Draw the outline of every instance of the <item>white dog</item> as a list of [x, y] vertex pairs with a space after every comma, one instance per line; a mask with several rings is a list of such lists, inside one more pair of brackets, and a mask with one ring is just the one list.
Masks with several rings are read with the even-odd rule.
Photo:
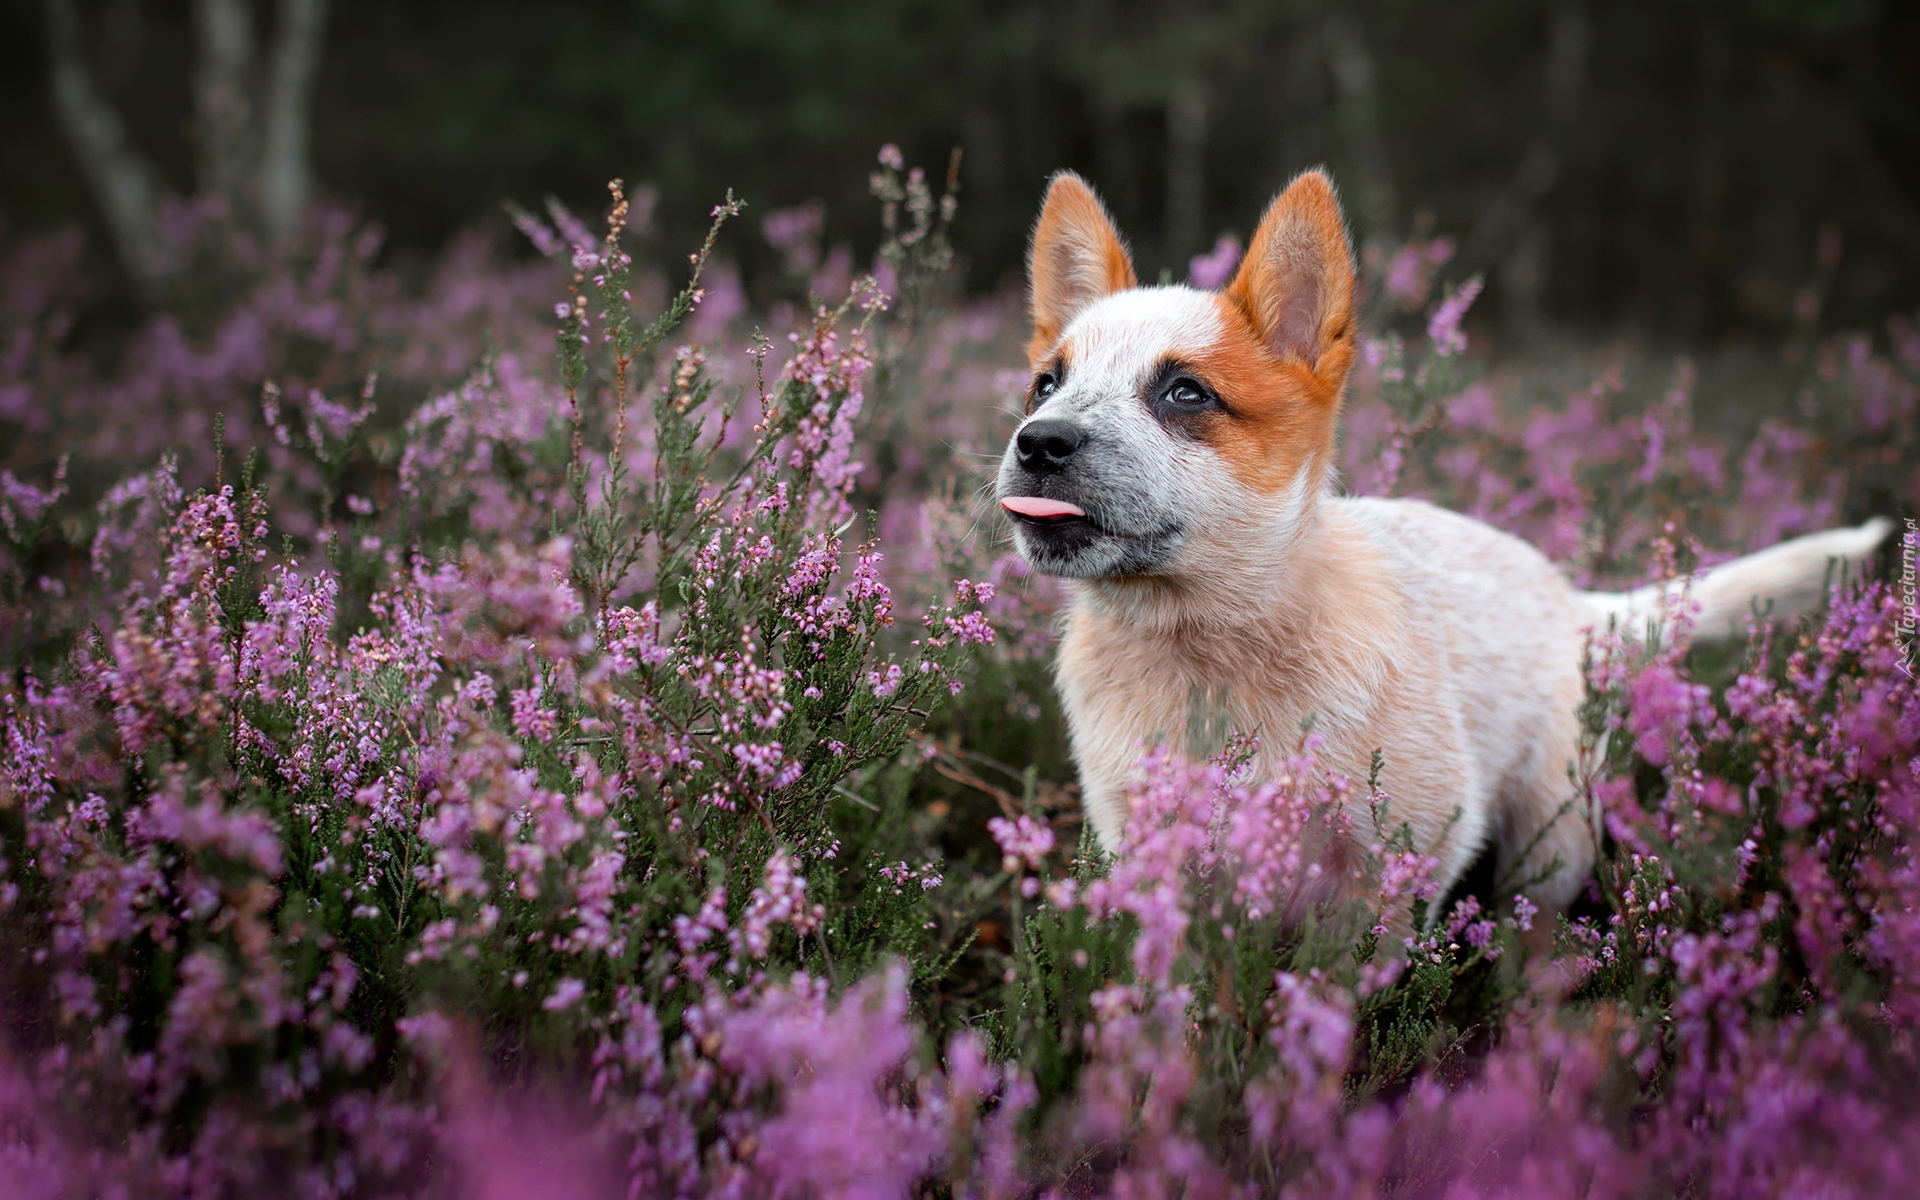
[[[1549, 912], [1564, 907], [1584, 884], [1598, 847], [1594, 816], [1571, 805], [1586, 631], [1660, 615], [1662, 588], [1626, 594], [1581, 593], [1533, 547], [1485, 524], [1417, 501], [1342, 497], [1332, 491], [1337, 414], [1356, 348], [1353, 257], [1342, 214], [1329, 178], [1317, 170], [1298, 176], [1268, 208], [1234, 280], [1217, 294], [1182, 286], [1138, 287], [1127, 250], [1098, 198], [1077, 175], [1054, 177], [1030, 247], [1032, 381], [1025, 418], [1005, 453], [996, 488], [1021, 553], [1035, 569], [1074, 581], [1057, 668], [1089, 820], [1104, 845], [1118, 848], [1127, 817], [1125, 786], [1145, 747], [1162, 740], [1189, 754], [1205, 754], [1188, 713], [1200, 696], [1233, 728], [1267, 733], [1264, 769], [1309, 716], [1326, 740], [1321, 762], [1358, 780], [1381, 749], [1393, 824], [1410, 824], [1419, 849], [1438, 857], [1443, 892], [1490, 846], [1499, 879], [1531, 879], [1525, 890]], [[1701, 633], [1737, 629], [1757, 598], [1787, 616], [1818, 603], [1830, 559], [1850, 565], [1875, 547], [1890, 526], [1881, 522], [1802, 538], [1714, 569], [1692, 585]]]

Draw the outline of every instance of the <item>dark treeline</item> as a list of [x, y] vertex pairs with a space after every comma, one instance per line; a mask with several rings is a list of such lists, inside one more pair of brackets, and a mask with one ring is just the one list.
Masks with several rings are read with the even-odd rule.
[[[1863, 322], [1920, 302], [1920, 5], [1894, 0], [1475, 0], [1440, 6], [1406, 0], [1004, 3], [935, 0], [587, 0], [534, 4], [481, 0], [334, 0], [313, 100], [313, 171], [322, 193], [351, 199], [389, 228], [394, 255], [431, 252], [452, 230], [549, 192], [595, 208], [609, 174], [658, 184], [668, 244], [692, 241], [710, 203], [730, 186], [761, 210], [819, 197], [836, 236], [865, 246], [873, 237], [865, 170], [882, 141], [937, 169], [956, 143], [966, 150], [960, 241], [973, 288], [993, 287], [1015, 268], [1045, 175], [1062, 165], [1084, 171], [1108, 196], [1150, 275], [1251, 226], [1263, 200], [1296, 169], [1324, 161], [1341, 181], [1360, 240], [1381, 247], [1429, 230], [1461, 243], [1449, 274], [1486, 273], [1490, 308], [1513, 333], [1540, 326], [1630, 330], [1688, 340], [1780, 331], [1795, 323], [1795, 298], [1818, 280], [1829, 322]], [[102, 0], [78, 5], [91, 60], [138, 142], [173, 187], [189, 187], [192, 6], [184, 0]], [[56, 5], [13, 0], [0, 19], [0, 90], [7, 108], [0, 205], [16, 229], [99, 217], [51, 113], [44, 21]], [[742, 258], [766, 251], [736, 238]]]

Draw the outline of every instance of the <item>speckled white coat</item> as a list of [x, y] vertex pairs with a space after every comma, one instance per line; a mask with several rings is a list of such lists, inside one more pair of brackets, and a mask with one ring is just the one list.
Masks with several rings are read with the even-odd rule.
[[[1260, 773], [1294, 749], [1307, 722], [1324, 738], [1320, 764], [1362, 783], [1379, 751], [1391, 826], [1410, 825], [1418, 848], [1439, 858], [1442, 889], [1491, 847], [1499, 887], [1523, 887], [1545, 907], [1564, 907], [1584, 884], [1598, 847], [1598, 825], [1574, 783], [1587, 635], [1613, 621], [1634, 634], [1663, 617], [1673, 584], [1619, 595], [1580, 592], [1531, 545], [1484, 524], [1418, 501], [1338, 497], [1330, 473], [1336, 414], [1353, 350], [1351, 253], [1330, 181], [1310, 171], [1268, 209], [1235, 282], [1221, 293], [1135, 286], [1125, 249], [1091, 190], [1070, 174], [1056, 178], [1036, 232], [1032, 259], [1035, 381], [1026, 422], [1075, 431], [1062, 459], [1046, 463], [1010, 442], [996, 489], [1004, 505], [1037, 496], [1085, 510], [1072, 526], [1017, 520], [1015, 542], [1035, 568], [1070, 578], [1072, 592], [1057, 668], [1088, 818], [1104, 845], [1123, 849], [1127, 787], [1145, 751], [1162, 742], [1195, 757], [1214, 753], [1227, 729], [1261, 735]], [[1756, 599], [1788, 617], [1818, 604], [1833, 559], [1849, 567], [1886, 537], [1888, 521], [1802, 538], [1718, 567], [1690, 584], [1699, 635], [1739, 631]], [[1169, 378], [1206, 393], [1205, 403], [1169, 411]]]

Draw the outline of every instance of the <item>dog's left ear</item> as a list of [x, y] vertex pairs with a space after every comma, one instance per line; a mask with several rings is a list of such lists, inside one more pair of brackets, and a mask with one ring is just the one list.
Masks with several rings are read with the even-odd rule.
[[1028, 263], [1031, 310], [1034, 332], [1028, 353], [1034, 362], [1051, 351], [1065, 328], [1078, 313], [1106, 295], [1137, 285], [1131, 258], [1103, 204], [1089, 185], [1077, 174], [1063, 170], [1053, 177], [1033, 234]]
[[1355, 279], [1353, 252], [1332, 180], [1320, 169], [1303, 172], [1272, 202], [1261, 221], [1238, 272], [1225, 291], [1278, 358], [1302, 361], [1318, 380], [1337, 391], [1353, 361], [1355, 341], [1353, 302]]

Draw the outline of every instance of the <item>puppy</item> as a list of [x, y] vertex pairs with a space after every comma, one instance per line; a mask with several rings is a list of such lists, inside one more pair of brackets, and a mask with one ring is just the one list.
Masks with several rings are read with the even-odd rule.
[[[1161, 742], [1194, 756], [1215, 752], [1205, 728], [1266, 732], [1263, 771], [1309, 718], [1323, 738], [1322, 765], [1362, 780], [1379, 748], [1394, 826], [1410, 825], [1417, 848], [1438, 858], [1443, 894], [1485, 849], [1493, 849], [1497, 879], [1518, 882], [1548, 912], [1565, 908], [1585, 882], [1598, 848], [1597, 814], [1582, 810], [1572, 781], [1587, 631], [1660, 618], [1667, 588], [1620, 594], [1582, 593], [1529, 544], [1477, 521], [1416, 501], [1338, 496], [1332, 488], [1337, 418], [1356, 347], [1353, 252], [1333, 185], [1322, 171], [1298, 176], [1267, 209], [1234, 280], [1222, 291], [1138, 286], [1129, 254], [1098, 197], [1071, 172], [1053, 178], [1029, 250], [1032, 379], [1025, 416], [1004, 454], [996, 488], [1021, 554], [1036, 570], [1073, 581], [1057, 669], [1088, 819], [1104, 847], [1119, 850], [1127, 818], [1125, 787], [1145, 747]], [[1882, 522], [1799, 539], [1714, 569], [1691, 586], [1702, 635], [1737, 631], [1756, 598], [1784, 616], [1818, 604], [1830, 559], [1851, 564], [1874, 549], [1889, 526]]]

